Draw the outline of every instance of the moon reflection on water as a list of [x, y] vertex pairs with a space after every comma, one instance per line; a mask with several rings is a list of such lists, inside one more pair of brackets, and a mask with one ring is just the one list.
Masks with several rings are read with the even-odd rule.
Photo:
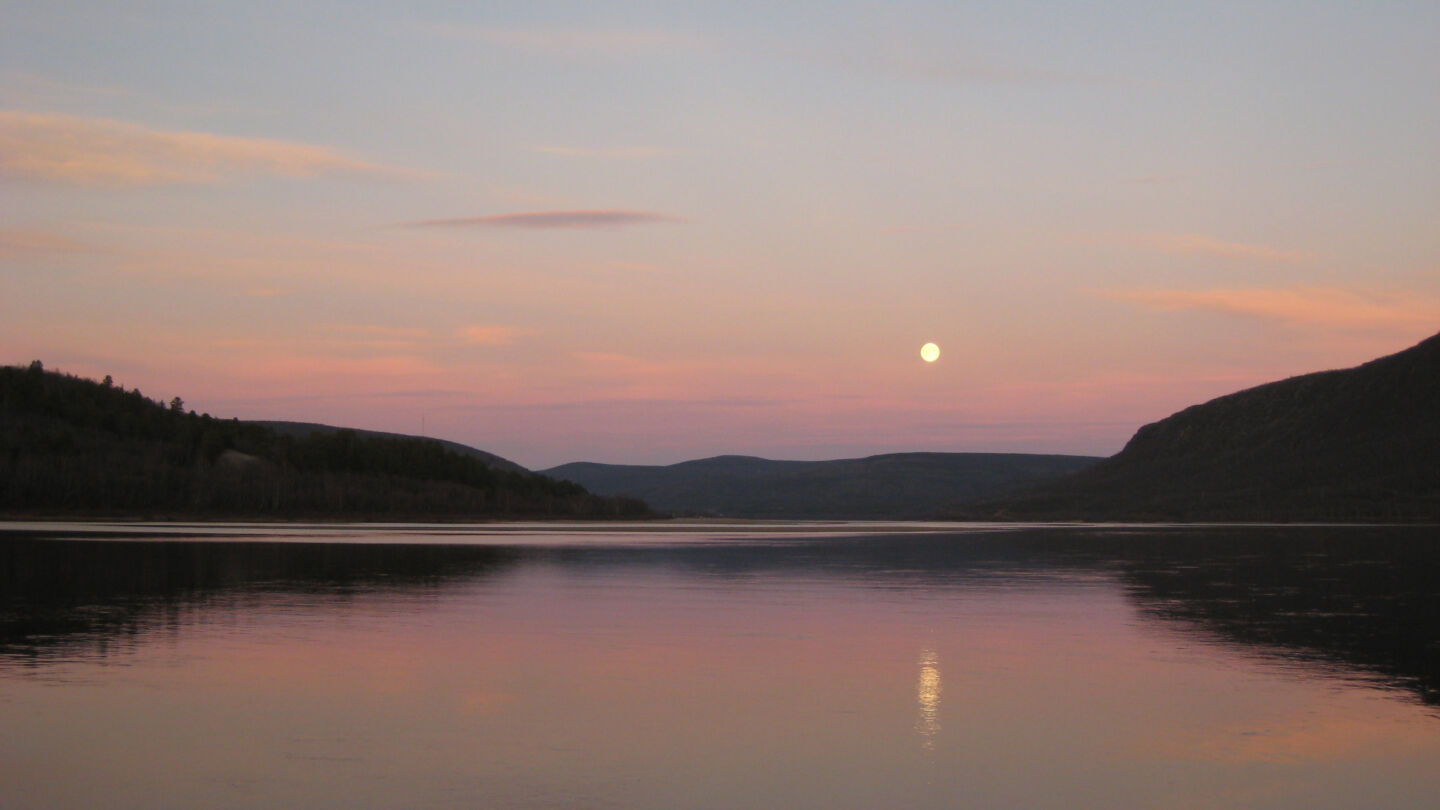
[[917, 686], [917, 700], [919, 712], [916, 728], [921, 736], [924, 747], [933, 749], [935, 736], [940, 730], [939, 714], [942, 690], [941, 674], [938, 663], [938, 655], [932, 650], [924, 650], [920, 659], [920, 670]]

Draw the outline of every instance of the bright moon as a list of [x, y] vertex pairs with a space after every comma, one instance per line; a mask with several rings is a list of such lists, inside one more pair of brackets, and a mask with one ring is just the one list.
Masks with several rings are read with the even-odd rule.
[[920, 349], [920, 355], [925, 362], [930, 363], [938, 359], [940, 352], [939, 346], [934, 343], [927, 343]]

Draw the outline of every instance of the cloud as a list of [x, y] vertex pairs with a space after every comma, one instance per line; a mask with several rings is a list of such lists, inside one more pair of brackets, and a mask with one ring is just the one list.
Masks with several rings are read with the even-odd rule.
[[397, 348], [432, 348], [459, 343], [474, 346], [503, 346], [513, 344], [517, 338], [533, 334], [535, 330], [508, 325], [494, 324], [480, 324], [465, 326], [455, 329], [452, 338], [445, 337], [445, 333], [427, 328], [364, 324], [325, 324], [314, 328], [325, 337], [320, 342], [328, 346], [379, 346]]
[[596, 269], [608, 272], [631, 273], [663, 273], [668, 272], [666, 267], [651, 263], [617, 260], [607, 260], [599, 264]]
[[942, 225], [902, 225], [886, 226], [879, 228], [880, 233], [891, 234], [932, 233], [957, 232], [965, 230], [966, 226], [959, 224], [944, 224]]
[[504, 325], [473, 325], [458, 329], [456, 333], [457, 337], [467, 344], [479, 346], [503, 346], [512, 344], [518, 337], [533, 333], [529, 330]]
[[1135, 184], [1156, 185], [1165, 185], [1179, 183], [1189, 180], [1191, 176], [1184, 174], [1151, 174], [1147, 175], [1136, 176], [1128, 178], [1127, 182]]
[[64, 102], [74, 101], [91, 102], [100, 99], [124, 95], [124, 90], [114, 87], [75, 84], [55, 80], [36, 74], [15, 70], [0, 70], [0, 98], [12, 104], [32, 105], [39, 101], [45, 106], [57, 101]]
[[674, 216], [652, 211], [618, 210], [581, 210], [526, 212], [462, 218], [422, 220], [405, 224], [405, 227], [427, 228], [446, 227], [511, 228], [532, 229], [588, 229], [662, 223], [679, 223], [685, 220]]
[[620, 57], [644, 53], [694, 49], [705, 44], [700, 38], [683, 33], [658, 29], [611, 30], [484, 27], [450, 23], [434, 23], [420, 26], [422, 30], [444, 37], [477, 41], [519, 49], [557, 55]]
[[1150, 84], [1126, 77], [1016, 62], [1012, 56], [996, 49], [981, 36], [972, 37], [961, 30], [970, 26], [965, 20], [937, 18], [898, 26], [895, 16], [876, 6], [874, 12], [843, 22], [838, 15], [825, 26], [802, 33], [775, 32], [743, 47], [766, 55], [799, 60], [828, 67], [902, 79], [946, 83], [1020, 86], [1071, 85], [1105, 85], [1144, 86]]
[[47, 254], [63, 254], [96, 252], [95, 248], [58, 233], [31, 229], [0, 229], [0, 258], [14, 258]]
[[351, 157], [326, 147], [268, 139], [225, 136], [199, 132], [165, 131], [117, 120], [0, 109], [0, 177], [81, 186], [124, 187], [217, 182], [244, 175], [267, 174], [294, 177], [309, 177], [324, 174], [400, 174], [404, 172]]
[[356, 356], [349, 356], [328, 352], [316, 354], [300, 354], [292, 350], [260, 355], [254, 354], [245, 346], [218, 342], [213, 344], [216, 348], [235, 352], [234, 356], [227, 358], [227, 366], [237, 377], [269, 381], [290, 379], [306, 381], [311, 386], [340, 385], [341, 381], [351, 380], [363, 384], [386, 378], [401, 380], [417, 377], [432, 377], [446, 373], [445, 369], [425, 357], [402, 354], [378, 354], [372, 349]]
[[317, 331], [345, 339], [394, 341], [414, 343], [428, 339], [431, 335], [430, 330], [422, 328], [367, 324], [331, 323], [315, 326]]
[[871, 47], [829, 46], [798, 51], [796, 55], [804, 59], [834, 66], [905, 78], [947, 82], [1009, 84], [1032, 84], [1064, 81], [1066, 77], [1053, 72], [959, 56], [948, 51], [939, 53], [903, 47]]
[[1198, 234], [1141, 234], [1125, 240], [1175, 255], [1193, 255], [1210, 256], [1235, 260], [1259, 260], [1289, 263], [1301, 262], [1314, 258], [1313, 254], [1308, 252], [1276, 248], [1268, 246], [1225, 241]]
[[608, 159], [615, 160], [627, 160], [666, 156], [674, 154], [674, 150], [655, 147], [643, 146], [608, 148], [589, 148], [554, 146], [527, 147], [528, 151], [544, 154], [567, 157]]
[[1301, 326], [1336, 328], [1427, 328], [1432, 331], [1440, 321], [1440, 299], [1419, 296], [1355, 291], [1337, 288], [1310, 287], [1286, 289], [1230, 288], [1192, 291], [1172, 290], [1114, 290], [1101, 293], [1104, 297], [1162, 311], [1196, 310], [1240, 315]]

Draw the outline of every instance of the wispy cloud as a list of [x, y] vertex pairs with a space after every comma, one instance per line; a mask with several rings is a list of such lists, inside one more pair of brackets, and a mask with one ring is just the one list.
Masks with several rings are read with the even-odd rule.
[[1230, 288], [1203, 290], [1111, 290], [1100, 293], [1105, 297], [1160, 311], [1196, 310], [1240, 315], [1302, 326], [1341, 328], [1433, 328], [1440, 323], [1440, 299], [1409, 294], [1403, 295], [1325, 287], [1307, 287], [1284, 289], [1248, 288]]
[[1151, 185], [1166, 185], [1180, 183], [1192, 179], [1191, 175], [1181, 174], [1150, 174], [1127, 178], [1127, 182], [1134, 184]]
[[513, 344], [517, 338], [528, 334], [532, 334], [532, 330], [522, 329], [517, 327], [505, 325], [473, 325], [457, 329], [456, 336], [465, 343], [478, 346], [503, 346]]
[[246, 175], [263, 174], [297, 177], [336, 174], [400, 175], [405, 172], [352, 157], [327, 147], [269, 139], [225, 136], [199, 132], [157, 130], [129, 122], [52, 113], [0, 110], [0, 176], [34, 181], [84, 186], [121, 187], [219, 182]]
[[655, 212], [614, 209], [595, 210], [573, 210], [509, 213], [476, 217], [423, 220], [404, 224], [404, 227], [425, 228], [450, 228], [454, 227], [544, 229], [592, 229], [663, 223], [678, 223], [686, 221], [676, 216]]
[[157, 109], [173, 113], [178, 113], [186, 115], [209, 116], [272, 117], [278, 115], [278, 111], [272, 108], [214, 101], [189, 104], [179, 103], [160, 103], [156, 105]]
[[36, 229], [0, 229], [0, 258], [13, 258], [46, 254], [90, 253], [97, 252], [97, 248], [75, 240], [62, 234]]
[[879, 232], [887, 234], [906, 234], [954, 232], [966, 230], [966, 226], [959, 224], [945, 224], [941, 225], [897, 225], [880, 227]]
[[427, 340], [431, 335], [430, 330], [422, 328], [367, 324], [331, 323], [316, 326], [317, 331], [345, 339], [399, 341], [414, 343]]
[[596, 269], [607, 272], [622, 273], [643, 273], [652, 274], [669, 272], [666, 267], [653, 263], [617, 260], [606, 260], [597, 265]]
[[967, 43], [956, 35], [957, 20], [933, 20], [917, 25], [895, 28], [893, 16], [880, 10], [875, 17], [856, 19], [847, 24], [799, 36], [772, 36], [755, 46], [763, 53], [832, 67], [902, 79], [953, 84], [1026, 85], [1144, 85], [1149, 83], [1119, 76], [1020, 62], [979, 37]]
[[830, 45], [795, 50], [793, 55], [808, 61], [904, 78], [963, 83], [1026, 84], [1055, 82], [1066, 78], [1052, 72], [962, 56], [949, 52], [939, 53], [902, 46], [890, 47], [874, 44], [864, 48]]
[[39, 103], [45, 106], [55, 103], [76, 102], [94, 102], [95, 100], [123, 95], [124, 91], [116, 87], [75, 84], [56, 80], [37, 74], [14, 70], [0, 70], [0, 98], [10, 104], [29, 106]]
[[527, 147], [528, 151], [550, 155], [575, 158], [591, 158], [615, 160], [630, 160], [674, 155], [674, 150], [657, 147], [641, 146], [606, 148], [591, 148], [556, 146], [542, 146]]
[[314, 328], [323, 336], [322, 342], [327, 345], [356, 345], [397, 348], [431, 349], [458, 344], [489, 347], [510, 345], [523, 336], [534, 334], [535, 330], [511, 325], [497, 324], [476, 324], [459, 327], [451, 332], [427, 328], [366, 324], [325, 324]]
[[315, 357], [362, 357], [376, 354], [393, 357], [410, 357], [435, 362], [453, 350], [469, 347], [495, 347], [511, 345], [526, 336], [537, 334], [537, 330], [508, 324], [475, 324], [456, 328], [399, 326], [384, 324], [343, 323], [314, 324], [301, 331], [281, 338], [241, 336], [212, 341], [213, 346], [229, 350], [243, 350], [257, 356], [294, 354]]
[[1199, 234], [1139, 234], [1123, 239], [1128, 242], [1175, 255], [1200, 255], [1235, 260], [1257, 260], [1288, 263], [1295, 263], [1313, 259], [1315, 255], [1309, 252], [1262, 245], [1226, 241]]
[[488, 27], [451, 23], [433, 23], [419, 26], [421, 30], [438, 36], [469, 40], [556, 55], [620, 57], [645, 53], [693, 49], [704, 45], [704, 41], [698, 37], [684, 33], [659, 29], [577, 29]]

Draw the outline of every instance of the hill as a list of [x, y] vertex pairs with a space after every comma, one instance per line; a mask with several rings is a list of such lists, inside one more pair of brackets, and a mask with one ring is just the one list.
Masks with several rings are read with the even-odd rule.
[[639, 501], [593, 496], [578, 485], [537, 475], [480, 450], [465, 454], [434, 440], [335, 429], [278, 431], [265, 426], [187, 412], [178, 396], [167, 405], [147, 399], [138, 390], [47, 371], [38, 360], [27, 367], [0, 367], [0, 513], [15, 516], [196, 517], [205, 518], [314, 518], [356, 520], [465, 520], [519, 517], [642, 517], [650, 513]]
[[491, 469], [526, 474], [531, 473], [528, 469], [503, 457], [456, 442], [440, 439], [432, 439], [404, 434], [340, 427], [308, 422], [263, 420], [246, 420], [245, 424], [254, 424], [282, 435], [303, 438], [315, 433], [331, 435], [346, 429], [363, 438], [375, 438], [393, 440], [425, 440], [435, 442], [450, 452], [478, 459]]
[[1409, 349], [1349, 369], [1318, 372], [1258, 386], [1191, 407], [1140, 429], [1119, 454], [1075, 476], [1037, 488], [1024, 496], [985, 503], [972, 516], [994, 518], [1343, 521], [1440, 521], [1440, 334]]
[[660, 510], [684, 514], [753, 518], [835, 519], [897, 519], [945, 517], [979, 498], [996, 495], [1019, 484], [1075, 472], [1100, 460], [1092, 457], [1052, 455], [953, 453], [905, 453], [826, 461], [784, 461], [742, 456], [722, 456], [663, 466], [614, 465], [583, 462], [567, 464], [543, 471], [544, 475], [575, 482], [596, 493], [640, 498]]

